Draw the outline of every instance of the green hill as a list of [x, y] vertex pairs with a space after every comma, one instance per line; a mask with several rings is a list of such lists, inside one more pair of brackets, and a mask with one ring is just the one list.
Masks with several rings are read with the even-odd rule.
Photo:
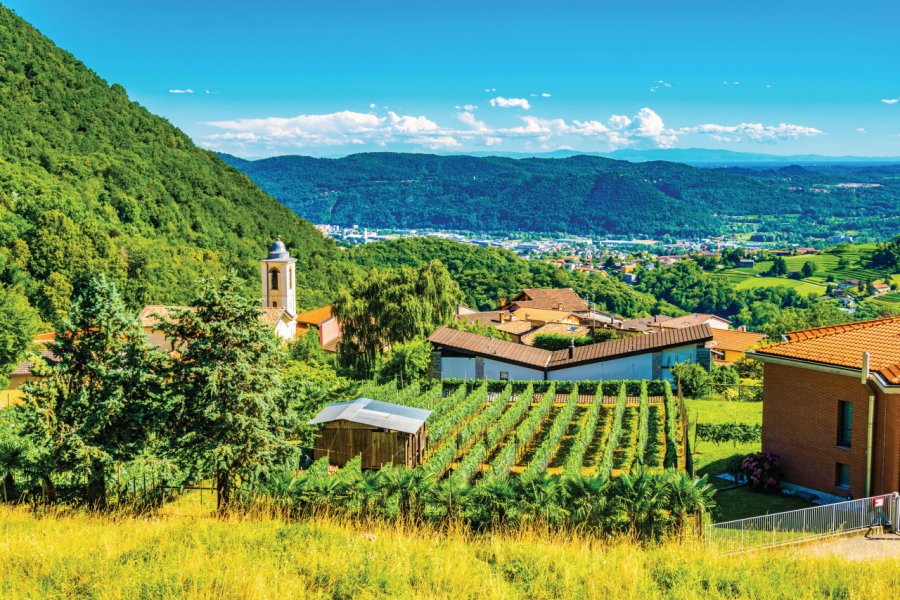
[[211, 153], [197, 148], [184, 133], [130, 100], [121, 85], [107, 83], [70, 54], [62, 50], [12, 12], [0, 6], [0, 242], [0, 283], [19, 284], [48, 319], [56, 309], [65, 307], [71, 295], [91, 273], [105, 272], [123, 284], [129, 303], [136, 306], [149, 302], [184, 302], [193, 298], [196, 278], [236, 269], [252, 285], [256, 285], [257, 263], [277, 234], [299, 258], [298, 279], [301, 305], [308, 306], [323, 300], [343, 270], [327, 268], [340, 258], [337, 249], [306, 222], [258, 189], [252, 182]]
[[[222, 154], [223, 158], [299, 214], [312, 221], [347, 226], [355, 224], [372, 228], [430, 228], [493, 232], [522, 231], [639, 236], [703, 236], [725, 232], [732, 216], [792, 215], [790, 222], [780, 217], [758, 223], [758, 230], [782, 236], [822, 237], [851, 229], [866, 231], [876, 240], [891, 237], [900, 223], [895, 207], [900, 199], [900, 166], [864, 166], [705, 169], [664, 161], [634, 163], [595, 156], [580, 155], [563, 158], [515, 158], [383, 153], [366, 153], [337, 159], [285, 156], [249, 161]], [[876, 187], [850, 186], [846, 183], [878, 183]]]
[[441, 260], [463, 291], [466, 303], [473, 308], [485, 310], [495, 308], [501, 299], [509, 299], [527, 287], [572, 287], [595, 307], [628, 316], [635, 316], [648, 313], [658, 306], [656, 300], [651, 296], [637, 292], [617, 279], [563, 270], [542, 261], [525, 261], [508, 250], [497, 248], [486, 248], [435, 238], [405, 238], [354, 247], [347, 252], [349, 260], [365, 269], [416, 266], [435, 259]]

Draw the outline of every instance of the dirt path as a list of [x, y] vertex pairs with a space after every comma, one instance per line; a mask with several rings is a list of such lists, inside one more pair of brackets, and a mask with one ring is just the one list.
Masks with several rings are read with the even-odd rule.
[[826, 556], [837, 555], [852, 560], [881, 559], [893, 558], [900, 559], [900, 535], [889, 533], [879, 533], [867, 536], [863, 535], [837, 538], [809, 544], [797, 549], [797, 552], [809, 556]]

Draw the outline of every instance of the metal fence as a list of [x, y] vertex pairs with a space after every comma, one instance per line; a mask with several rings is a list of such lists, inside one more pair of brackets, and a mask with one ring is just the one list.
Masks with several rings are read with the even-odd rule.
[[779, 513], [713, 524], [707, 528], [706, 542], [719, 552], [730, 553], [779, 546], [879, 526], [892, 528], [895, 532], [900, 530], [900, 495], [894, 493]]

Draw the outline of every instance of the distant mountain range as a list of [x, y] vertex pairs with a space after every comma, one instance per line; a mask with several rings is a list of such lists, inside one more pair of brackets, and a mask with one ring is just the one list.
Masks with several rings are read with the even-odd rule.
[[[505, 152], [497, 150], [481, 152], [453, 153], [434, 153], [443, 156], [503, 157], [519, 159], [526, 158], [566, 158], [574, 156], [595, 156], [633, 162], [667, 161], [705, 167], [749, 166], [759, 165], [768, 167], [794, 165], [826, 166], [833, 165], [873, 165], [900, 164], [900, 156], [888, 157], [846, 155], [842, 156], [833, 156], [813, 154], [783, 155], [743, 152], [721, 149], [697, 148], [682, 148], [660, 149], [626, 149], [609, 152], [586, 152], [571, 150], [559, 150], [547, 152]], [[345, 154], [318, 157], [335, 159], [349, 156]]]
[[427, 228], [495, 232], [518, 231], [655, 236], [695, 237], [722, 233], [730, 217], [741, 215], [793, 215], [792, 220], [780, 218], [758, 227], [785, 240], [827, 236], [848, 229], [867, 231], [879, 239], [890, 237], [891, 228], [900, 227], [900, 164], [806, 165], [782, 166], [745, 163], [706, 169], [670, 161], [635, 162], [580, 154], [556, 154], [551, 158], [386, 153], [362, 153], [335, 159], [287, 156], [250, 161], [226, 155], [220, 157], [309, 221], [349, 226], [355, 224], [379, 228]]
[[801, 165], [872, 165], [900, 163], [900, 157], [829, 156], [812, 154], [792, 155], [779, 155], [759, 153], [740, 152], [721, 149], [694, 148], [684, 149], [625, 149], [607, 153], [586, 153], [569, 150], [563, 150], [539, 154], [519, 154], [477, 153], [478, 156], [506, 156], [514, 158], [534, 157], [539, 158], [563, 158], [580, 154], [584, 154], [634, 162], [665, 161], [676, 162], [698, 166], [736, 166], [759, 165], [771, 166], [796, 164]]

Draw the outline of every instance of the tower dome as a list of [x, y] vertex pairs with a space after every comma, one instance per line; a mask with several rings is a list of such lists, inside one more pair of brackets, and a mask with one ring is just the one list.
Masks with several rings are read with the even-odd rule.
[[266, 260], [282, 260], [290, 258], [290, 256], [284, 244], [279, 237], [278, 237], [271, 247]]

